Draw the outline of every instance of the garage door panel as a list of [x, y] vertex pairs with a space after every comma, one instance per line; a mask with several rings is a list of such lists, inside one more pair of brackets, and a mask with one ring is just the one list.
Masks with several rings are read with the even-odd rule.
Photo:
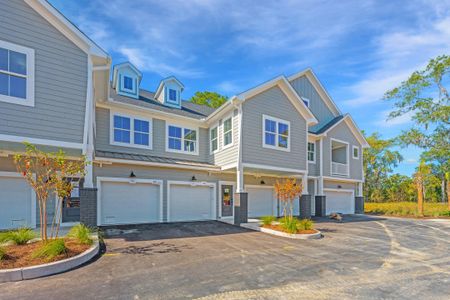
[[103, 182], [101, 189], [101, 223], [105, 225], [110, 224], [127, 224], [160, 222], [160, 186], [151, 184], [141, 183], [134, 184], [117, 182]]
[[28, 227], [33, 227], [32, 220], [32, 192], [31, 188], [26, 181], [21, 178], [0, 177], [0, 204], [3, 209], [0, 209], [0, 229], [7, 229], [27, 226]]
[[354, 198], [352, 192], [342, 191], [336, 192], [338, 191], [325, 191], [326, 201], [326, 214], [334, 213], [336, 212], [346, 214], [354, 214]]
[[169, 221], [186, 221], [209, 220], [214, 219], [215, 203], [213, 193], [213, 188], [210, 186], [200, 186], [180, 185], [174, 184], [170, 185], [169, 206], [170, 204], [169, 213]]
[[248, 217], [258, 217], [270, 215], [276, 215], [274, 207], [276, 207], [276, 203], [274, 199], [274, 193], [273, 189], [263, 188], [258, 188], [248, 187], [246, 189], [248, 193]]

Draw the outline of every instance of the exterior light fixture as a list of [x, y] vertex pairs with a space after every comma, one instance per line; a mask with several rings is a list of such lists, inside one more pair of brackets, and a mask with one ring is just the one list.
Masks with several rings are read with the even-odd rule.
[[195, 176], [196, 175], [192, 176], [191, 180], [194, 181], [196, 181], [197, 180]]
[[131, 178], [135, 178], [136, 176], [132, 170], [129, 176]]
[[260, 182], [261, 185], [264, 185], [265, 183], [264, 179], [263, 181], [262, 179]]

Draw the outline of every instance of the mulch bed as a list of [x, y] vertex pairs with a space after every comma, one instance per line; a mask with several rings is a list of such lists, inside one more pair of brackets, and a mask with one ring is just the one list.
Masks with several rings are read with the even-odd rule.
[[[263, 225], [264, 228], [266, 228], [282, 232], [288, 233], [290, 232], [285, 231], [281, 226], [276, 224], [271, 224], [273, 225]], [[298, 230], [296, 234], [311, 234], [318, 233], [318, 231], [314, 229], [309, 229], [311, 230]]]
[[6, 255], [0, 262], [0, 269], [8, 269], [33, 266], [66, 259], [77, 255], [87, 250], [91, 245], [83, 245], [74, 240], [66, 240], [65, 243], [67, 250], [67, 252], [58, 256], [51, 260], [48, 260], [44, 258], [32, 258], [32, 253], [36, 250], [41, 246], [41, 242], [36, 242], [24, 245], [13, 245], [4, 247], [6, 251]]

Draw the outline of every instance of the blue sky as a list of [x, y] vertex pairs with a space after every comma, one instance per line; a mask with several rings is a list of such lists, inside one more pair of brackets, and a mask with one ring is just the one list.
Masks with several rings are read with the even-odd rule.
[[[408, 115], [386, 122], [386, 117], [392, 107], [381, 99], [384, 92], [397, 85], [413, 71], [424, 66], [431, 57], [450, 52], [450, 0], [432, 1], [264, 1], [192, 0], [188, 1], [112, 0], [81, 0], [77, 1], [49, 0], [52, 4], [77, 25], [112, 56], [114, 63], [130, 60], [144, 73], [142, 87], [154, 91], [162, 77], [176, 75], [186, 86], [183, 98], [187, 99], [198, 90], [209, 90], [231, 96], [281, 74], [289, 75], [309, 67], [313, 69], [341, 110], [351, 114], [361, 129], [369, 133], [378, 131], [386, 138], [394, 137], [402, 130], [412, 126]], [[416, 148], [400, 149], [405, 161], [395, 171], [409, 175], [414, 171], [420, 153]]]

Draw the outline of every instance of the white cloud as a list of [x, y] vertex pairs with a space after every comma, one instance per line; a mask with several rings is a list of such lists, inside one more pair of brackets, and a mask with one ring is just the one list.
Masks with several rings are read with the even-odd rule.
[[219, 92], [229, 95], [236, 94], [242, 89], [240, 86], [235, 83], [231, 81], [221, 81], [216, 87]]
[[393, 119], [388, 119], [391, 110], [383, 110], [379, 115], [378, 119], [373, 122], [373, 125], [384, 128], [389, 128], [395, 126], [403, 125], [411, 123], [411, 118], [413, 115], [413, 113], [409, 112], [402, 115]]

